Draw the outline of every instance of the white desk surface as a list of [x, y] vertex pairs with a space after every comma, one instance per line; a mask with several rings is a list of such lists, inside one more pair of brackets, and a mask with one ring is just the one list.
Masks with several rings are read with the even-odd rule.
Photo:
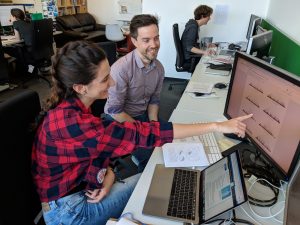
[[[222, 115], [224, 109], [228, 88], [220, 89], [214, 88], [213, 91], [219, 97], [215, 98], [200, 98], [202, 97], [197, 98], [193, 97], [188, 93], [184, 92], [176, 108], [177, 109], [182, 109], [204, 113], [205, 112], [210, 114], [213, 113]], [[196, 68], [191, 78], [190, 83], [191, 81], [195, 82], [210, 83], [214, 84], [220, 82], [229, 83], [230, 79], [230, 76], [224, 76], [208, 74], [205, 74], [205, 69], [207, 65], [202, 63], [199, 63]]]
[[6, 38], [5, 36], [1, 36], [2, 47], [3, 46], [8, 46], [24, 42], [23, 40], [17, 40], [14, 38]]
[[[183, 95], [177, 107], [173, 112], [169, 121], [181, 123], [189, 123], [203, 121], [223, 121], [225, 118], [223, 114], [227, 90], [217, 90], [217, 94], [220, 94], [220, 98], [200, 99], [192, 98], [185, 93]], [[143, 215], [142, 211], [146, 197], [151, 181], [154, 170], [156, 164], [163, 164], [163, 156], [160, 148], [156, 148], [153, 153], [124, 210], [123, 213], [129, 212], [133, 213], [134, 217], [142, 222], [157, 225], [181, 225], [184, 223], [151, 216]], [[273, 219], [267, 218], [260, 218], [254, 215], [251, 212], [247, 203], [246, 203], [236, 209], [237, 218], [241, 219], [245, 219], [255, 224], [263, 224], [267, 225], [272, 224], [282, 224]], [[223, 77], [212, 75], [207, 75], [203, 74], [204, 69], [204, 65], [200, 62], [193, 75], [191, 80], [197, 81], [214, 82], [229, 82], [230, 77]], [[269, 189], [265, 189], [258, 184], [253, 196], [262, 199], [272, 196]], [[265, 216], [269, 215], [269, 207], [261, 207], [251, 206], [255, 211], [261, 215]], [[279, 202], [272, 209], [273, 214], [285, 206], [282, 202], [282, 193], [280, 193]], [[282, 220], [283, 214], [283, 210], [276, 219]], [[243, 209], [255, 219], [256, 221], [253, 220], [247, 216]], [[223, 138], [223, 135], [217, 133], [216, 138], [218, 139]], [[246, 184], [248, 186], [247, 181]]]
[[[1, 39], [5, 39], [6, 40], [1, 40], [2, 44], [2, 46], [10, 46], [15, 44], [22, 43], [25, 41], [23, 40], [17, 40], [14, 38], [9, 37], [11, 36], [5, 37], [7, 36], [1, 36]], [[58, 35], [64, 33], [61, 31], [57, 31], [53, 32], [54, 37], [56, 35]]]

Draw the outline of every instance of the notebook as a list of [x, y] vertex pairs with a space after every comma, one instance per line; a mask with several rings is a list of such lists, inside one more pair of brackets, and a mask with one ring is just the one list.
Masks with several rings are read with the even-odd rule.
[[232, 153], [201, 171], [175, 168], [167, 168], [162, 165], [156, 165], [150, 186], [143, 209], [143, 214], [181, 221], [195, 224], [207, 222], [217, 216], [247, 201], [247, 194], [243, 177], [240, 158], [238, 151]]

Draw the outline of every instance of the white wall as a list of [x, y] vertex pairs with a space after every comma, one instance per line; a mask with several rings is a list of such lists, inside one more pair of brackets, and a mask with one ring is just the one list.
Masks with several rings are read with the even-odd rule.
[[[175, 69], [175, 62], [176, 54], [172, 34], [172, 24], [178, 23], [180, 28], [180, 32], [183, 31], [185, 23], [191, 18], [193, 18], [193, 12], [196, 7], [201, 4], [207, 4], [215, 9], [216, 5], [222, 5], [228, 7], [227, 19], [220, 22], [224, 24], [217, 24], [213, 17], [206, 27], [201, 28], [200, 36], [213, 36], [215, 41], [226, 41], [231, 42], [245, 40], [248, 25], [251, 12], [265, 18], [267, 14], [268, 5], [270, 0], [251, 0], [246, 1], [236, 0], [184, 0], [143, 0], [143, 5], [142, 7], [143, 13], [157, 14], [160, 19], [160, 32], [161, 48], [158, 57], [164, 66], [166, 72], [166, 76], [175, 77], [189, 78], [191, 74], [185, 73], [178, 73]], [[115, 22], [118, 18], [118, 7], [117, 0], [87, 0], [88, 11], [95, 16], [98, 22], [103, 23], [110, 23]]]
[[118, 18], [118, 7], [117, 0], [87, 0], [87, 6], [88, 12], [92, 14], [95, 18], [97, 22], [102, 24], [115, 23]]
[[273, 25], [284, 33], [290, 38], [300, 45], [300, 25], [298, 24], [300, 21], [300, 1], [298, 0], [285, 0], [283, 4], [283, 0], [273, 0], [271, 1], [270, 2], [269, 7], [266, 19]]

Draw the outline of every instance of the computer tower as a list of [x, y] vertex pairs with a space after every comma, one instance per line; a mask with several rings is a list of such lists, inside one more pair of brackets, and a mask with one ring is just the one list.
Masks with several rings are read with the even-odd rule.
[[300, 163], [298, 158], [298, 162], [293, 174], [292, 175], [289, 182], [287, 187], [286, 198], [284, 218], [284, 224], [287, 225], [293, 225], [300, 224], [300, 215], [299, 211], [300, 199]]

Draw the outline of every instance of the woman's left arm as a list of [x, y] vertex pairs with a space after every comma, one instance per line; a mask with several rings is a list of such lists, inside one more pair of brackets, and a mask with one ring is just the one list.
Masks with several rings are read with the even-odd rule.
[[115, 180], [115, 175], [112, 169], [113, 168], [108, 167], [107, 170], [101, 189], [88, 190], [86, 193], [86, 196], [90, 198], [87, 201], [90, 203], [97, 203], [101, 201], [104, 197], [108, 195], [113, 184]]

